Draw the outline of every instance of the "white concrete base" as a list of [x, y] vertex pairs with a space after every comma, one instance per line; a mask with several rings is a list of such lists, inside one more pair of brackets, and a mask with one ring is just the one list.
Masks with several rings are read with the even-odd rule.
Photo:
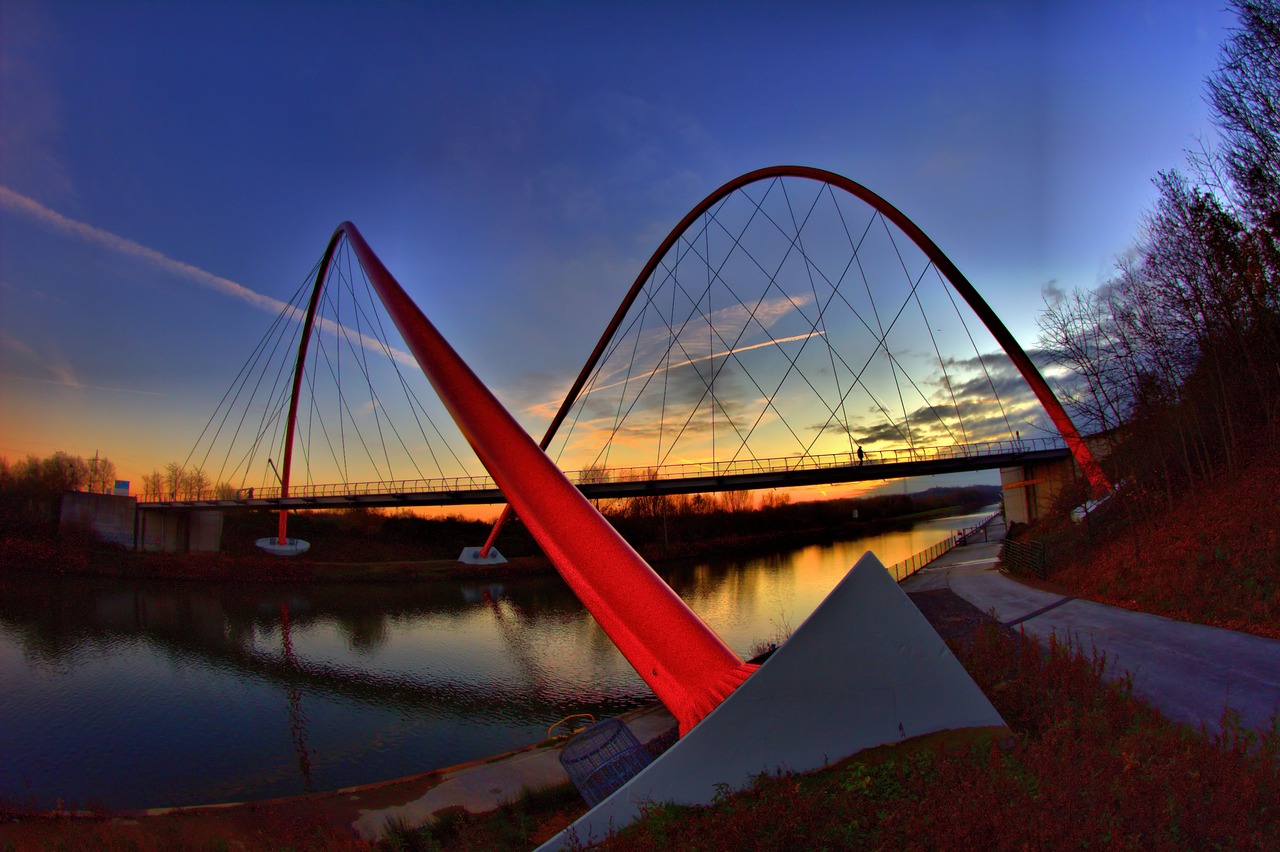
[[278, 543], [278, 537], [259, 538], [255, 542], [257, 547], [270, 554], [280, 556], [295, 556], [307, 552], [310, 548], [310, 543], [304, 540], [293, 538], [286, 538], [284, 546]]
[[504, 564], [508, 561], [495, 547], [491, 547], [487, 557], [480, 556], [483, 547], [466, 547], [458, 558], [458, 563], [473, 565], [491, 565]]
[[574, 841], [586, 846], [635, 821], [643, 803], [708, 804], [722, 783], [735, 791], [750, 785], [755, 775], [780, 770], [806, 773], [870, 748], [942, 730], [1004, 726], [1004, 721], [946, 645], [874, 555], [868, 552], [785, 644], [741, 686], [661, 757], [564, 831], [538, 849], [555, 851]]

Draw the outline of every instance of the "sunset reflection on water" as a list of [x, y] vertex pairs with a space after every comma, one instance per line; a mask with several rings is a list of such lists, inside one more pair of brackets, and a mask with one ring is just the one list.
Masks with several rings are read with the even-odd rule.
[[[302, 586], [145, 582], [10, 575], [0, 579], [0, 754], [0, 797], [47, 808], [58, 798], [70, 803], [139, 807], [265, 798], [378, 781], [471, 760], [540, 740], [552, 723], [574, 712], [609, 717], [653, 700], [647, 688], [561, 580], [553, 576], [488, 583], [433, 582]], [[734, 650], [746, 657], [754, 646], [797, 628], [868, 548], [888, 566], [981, 519], [976, 515], [918, 523], [914, 529], [750, 559], [662, 568], [663, 577]]]

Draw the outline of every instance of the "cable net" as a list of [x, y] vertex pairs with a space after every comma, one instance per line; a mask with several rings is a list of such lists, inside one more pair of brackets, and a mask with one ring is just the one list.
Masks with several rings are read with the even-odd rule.
[[1009, 360], [926, 255], [893, 224], [862, 200], [826, 183], [803, 178], [777, 177], [741, 187], [715, 204], [685, 229], [656, 267], [609, 344], [550, 449], [565, 468], [600, 472], [645, 467], [658, 476], [674, 466], [701, 466], [712, 472], [740, 472], [765, 459], [811, 459], [841, 455], [855, 464], [858, 456], [1015, 439], [1034, 422], [1044, 423], [1043, 411]]
[[[293, 496], [407, 491], [492, 485], [408, 352], [404, 352], [400, 338], [344, 238], [338, 244], [318, 294], [314, 322], [303, 357], [288, 491]], [[219, 498], [278, 496], [285, 450], [287, 414], [307, 311], [321, 266], [319, 261], [302, 281], [244, 362], [185, 462]]]

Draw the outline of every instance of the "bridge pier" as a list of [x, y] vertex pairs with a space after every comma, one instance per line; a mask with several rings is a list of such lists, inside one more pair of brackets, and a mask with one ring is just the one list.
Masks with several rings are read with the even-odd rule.
[[138, 509], [135, 523], [135, 549], [142, 552], [185, 553], [215, 553], [220, 551], [223, 526], [223, 513], [217, 510], [183, 511], [168, 511], [153, 509]]
[[[1075, 489], [1086, 474], [1072, 455], [1055, 458], [1043, 458], [1000, 469], [1006, 523], [1032, 524], [1048, 516], [1066, 489]], [[1082, 437], [1093, 457], [1103, 461], [1110, 455], [1111, 447], [1106, 435], [1092, 435]]]
[[1052, 462], [1033, 463], [1000, 469], [1005, 517], [1008, 523], [1030, 524], [1047, 515], [1064, 485], [1073, 480], [1071, 466], [1064, 459]]

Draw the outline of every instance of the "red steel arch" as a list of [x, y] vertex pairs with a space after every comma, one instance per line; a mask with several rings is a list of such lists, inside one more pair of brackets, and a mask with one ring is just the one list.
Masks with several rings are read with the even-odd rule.
[[[783, 177], [809, 178], [840, 188], [868, 203], [907, 234], [949, 280], [1006, 351], [1050, 415], [1097, 493], [1112, 488], [1060, 403], [1019, 344], [959, 270], [911, 220], [877, 194], [840, 175], [811, 167], [777, 166], [750, 172], [723, 185], [688, 213], [660, 245], [636, 279], [577, 378], [539, 447], [444, 339], [376, 256], [353, 224], [345, 221], [336, 229], [325, 250], [307, 310], [294, 373], [281, 474], [281, 497], [287, 499], [300, 384], [320, 293], [341, 239], [346, 239], [416, 360], [475, 452], [562, 576], [630, 663], [676, 717], [683, 735], [750, 675], [755, 667], [742, 661], [648, 566], [544, 453], [609, 342], [660, 261], [688, 227], [718, 201], [750, 183]], [[278, 538], [284, 544], [287, 514], [281, 509]], [[502, 524], [500, 518], [486, 549]]]
[[[346, 239], [371, 284], [430, 383], [487, 470], [569, 586], [639, 674], [678, 720], [681, 733], [686, 733], [757, 668], [743, 661], [697, 616], [608, 523], [483, 384], [405, 292], [350, 222], [343, 222], [332, 236], [318, 271], [299, 350], [288, 419], [282, 497], [286, 498], [300, 379], [319, 294], [340, 241]], [[284, 537], [285, 515], [282, 509], [279, 536]]]
[[[293, 374], [293, 380], [287, 417], [285, 439], [280, 477], [282, 502], [288, 496], [295, 429], [300, 390], [303, 377], [306, 356], [309, 345], [320, 295], [331, 263], [341, 238], [342, 229], [340, 227], [330, 239], [319, 266], [306, 312]], [[283, 548], [287, 543], [287, 508], [281, 508], [279, 515], [277, 544]]]
[[[846, 191], [868, 204], [896, 225], [923, 251], [982, 321], [1013, 362], [1053, 421], [1088, 480], [1096, 496], [1113, 490], [1111, 484], [1082, 438], [1071, 419], [1023, 348], [959, 269], [919, 227], [898, 209], [873, 191], [839, 174], [813, 167], [780, 165], [760, 169], [744, 174], [722, 185], [697, 205], [674, 227], [652, 255], [635, 280], [578, 376], [549, 426], [540, 446], [546, 450], [626, 315], [663, 258], [684, 232], [717, 203], [739, 189], [757, 182], [787, 177], [815, 180]], [[495, 540], [507, 515], [504, 509], [484, 547], [485, 554]]]

